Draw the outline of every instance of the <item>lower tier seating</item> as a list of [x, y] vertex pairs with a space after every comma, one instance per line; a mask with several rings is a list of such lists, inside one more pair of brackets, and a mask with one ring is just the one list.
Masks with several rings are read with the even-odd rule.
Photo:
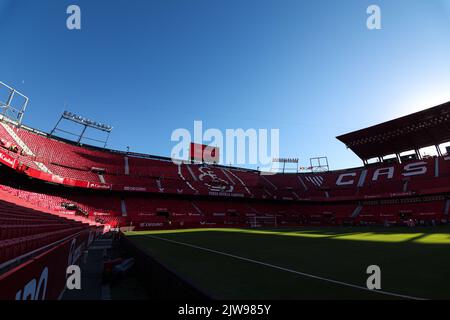
[[[378, 224], [401, 224], [407, 220], [412, 219], [437, 223], [447, 223], [450, 203], [446, 196], [413, 197], [385, 200], [376, 200], [361, 202], [312, 202], [247, 200], [238, 198], [228, 198], [212, 197], [206, 198], [168, 197], [164, 195], [154, 195], [106, 192], [100, 193], [91, 191], [82, 193], [69, 190], [48, 191], [45, 193], [15, 188], [0, 184], [0, 189], [17, 198], [70, 218], [78, 217], [109, 226], [113, 228], [127, 226], [139, 229], [196, 227], [205, 225], [250, 227], [257, 220], [273, 226], [294, 225], [338, 225], [349, 224], [353, 225]], [[4, 210], [0, 219], [0, 240], [17, 237], [28, 236], [65, 229], [58, 217], [46, 215], [45, 219], [37, 215], [32, 216]]]
[[22, 255], [52, 244], [67, 237], [71, 236], [85, 229], [87, 225], [77, 221], [24, 207], [0, 200], [0, 264]]

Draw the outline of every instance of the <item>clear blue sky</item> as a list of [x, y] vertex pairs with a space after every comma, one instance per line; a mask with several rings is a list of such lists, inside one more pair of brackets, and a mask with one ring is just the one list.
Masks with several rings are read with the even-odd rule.
[[[359, 159], [337, 140], [335, 136], [450, 100], [450, 0], [370, 0], [327, 1], [315, 0], [122, 0], [116, 1], [95, 0], [49, 1], [0, 0], [0, 80], [13, 85], [31, 98], [24, 123], [45, 131], [51, 130], [61, 112], [65, 109], [115, 126], [108, 147], [124, 150], [129, 145], [132, 151], [168, 156], [174, 143], [169, 140], [173, 129], [180, 128], [193, 129], [193, 120], [202, 120], [208, 128], [280, 128], [281, 156], [300, 158], [302, 165], [307, 165], [309, 157], [327, 155], [333, 169], [361, 165]], [[82, 31], [69, 31], [66, 27], [66, 7], [71, 4], [80, 5], [82, 12]], [[382, 15], [382, 30], [369, 31], [366, 27], [366, 8], [371, 4], [380, 5]]]

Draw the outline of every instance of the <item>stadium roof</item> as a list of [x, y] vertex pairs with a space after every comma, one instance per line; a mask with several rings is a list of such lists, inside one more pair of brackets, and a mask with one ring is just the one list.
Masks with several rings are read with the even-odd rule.
[[439, 144], [450, 141], [450, 101], [438, 106], [427, 109], [402, 117], [360, 130], [338, 136], [337, 138], [342, 142], [363, 160], [402, 152]]

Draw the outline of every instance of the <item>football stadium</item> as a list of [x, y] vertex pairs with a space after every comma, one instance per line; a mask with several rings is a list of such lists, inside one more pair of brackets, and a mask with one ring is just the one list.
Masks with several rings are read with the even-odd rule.
[[[358, 161], [338, 168], [333, 165], [334, 152], [304, 158], [304, 150], [281, 149], [279, 154], [271, 159], [271, 168], [223, 161], [226, 146], [203, 141], [189, 140], [186, 158], [177, 158], [170, 152], [173, 141], [153, 152], [151, 144], [142, 152], [116, 147], [115, 139], [140, 140], [145, 145], [149, 136], [162, 135], [161, 127], [170, 131], [178, 127], [153, 110], [150, 116], [138, 114], [147, 125], [139, 129], [143, 136], [133, 136], [133, 123], [128, 128], [117, 121], [132, 122], [131, 105], [97, 106], [97, 92], [90, 84], [81, 90], [96, 102], [84, 110], [55, 98], [60, 105], [40, 108], [39, 103], [46, 104], [48, 91], [35, 90], [31, 96], [25, 89], [33, 86], [16, 80], [8, 71], [0, 84], [0, 300], [159, 300], [196, 301], [239, 300], [450, 300], [450, 102], [435, 103], [429, 99], [416, 110], [399, 111], [394, 118], [388, 111], [367, 111], [368, 119], [345, 119], [345, 113], [316, 114], [307, 120], [321, 124], [323, 115], [335, 123], [330, 135], [296, 137], [319, 143], [326, 140], [338, 144], [337, 153], [345, 152]], [[231, 305], [223, 313], [269, 315], [269, 310], [262, 307]], [[187, 305], [178, 313], [212, 312]], [[106, 89], [115, 100], [126, 86]], [[82, 83], [95, 75], [74, 73]], [[86, 113], [100, 114], [102, 122], [85, 117]], [[211, 109], [200, 109], [195, 116], [212, 113]], [[252, 138], [247, 135], [240, 141], [244, 144]], [[90, 32], [88, 27], [74, 32]], [[114, 127], [108, 124], [114, 118]]]

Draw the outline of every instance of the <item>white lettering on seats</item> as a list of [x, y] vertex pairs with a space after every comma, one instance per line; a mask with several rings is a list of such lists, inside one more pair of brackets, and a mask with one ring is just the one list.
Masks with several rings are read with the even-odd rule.
[[380, 176], [385, 175], [387, 176], [387, 179], [392, 179], [394, 174], [394, 167], [388, 167], [386, 168], [380, 168], [375, 171], [373, 176], [372, 181], [377, 181]]
[[204, 183], [204, 185], [208, 187], [210, 191], [225, 192], [232, 192], [234, 189], [234, 187], [230, 185], [231, 184], [227, 181], [218, 177], [215, 172], [207, 167], [199, 167], [198, 169], [201, 173], [198, 178], [199, 180], [200, 181]]
[[427, 171], [426, 162], [418, 162], [414, 163], [411, 163], [405, 166], [403, 176], [408, 177], [408, 176], [412, 176], [426, 174]]
[[355, 173], [344, 173], [339, 176], [336, 182], [336, 185], [342, 186], [343, 185], [350, 185], [354, 184], [355, 180], [353, 179], [351, 179], [347, 181], [342, 181], [347, 177], [356, 177], [357, 174]]

